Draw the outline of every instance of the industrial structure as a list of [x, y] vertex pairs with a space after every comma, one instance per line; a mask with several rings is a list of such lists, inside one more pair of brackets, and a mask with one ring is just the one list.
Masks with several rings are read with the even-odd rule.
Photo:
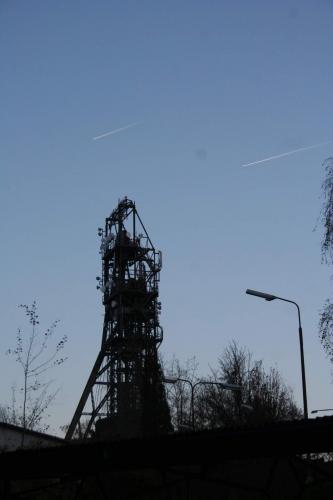
[[102, 292], [105, 311], [101, 348], [66, 435], [66, 439], [96, 437], [127, 438], [154, 435], [169, 432], [171, 428], [170, 414], [165, 395], [162, 373], [158, 358], [158, 348], [163, 339], [163, 331], [159, 321], [161, 305], [158, 299], [158, 286], [162, 260], [161, 252], [156, 251], [138, 213], [134, 202], [125, 197], [105, 220], [105, 228], [98, 228], [101, 239], [102, 275], [96, 278], [98, 282], [97, 287]]
[[[243, 500], [316, 499], [332, 498], [333, 480], [333, 417], [274, 422], [251, 426], [243, 425], [197, 431], [172, 433], [169, 410], [164, 390], [162, 373], [158, 358], [158, 348], [164, 336], [159, 321], [161, 307], [158, 297], [159, 274], [162, 266], [161, 252], [156, 251], [138, 214], [134, 202], [124, 198], [105, 221], [105, 227], [99, 229], [101, 240], [102, 274], [96, 287], [102, 291], [105, 312], [101, 348], [66, 435], [67, 441], [2, 423], [0, 432], [0, 500], [12, 500], [22, 498], [29, 500], [84, 500], [88, 498], [120, 500], [194, 500], [232, 498]], [[26, 450], [19, 446], [22, 430], [26, 436]], [[81, 438], [80, 442], [73, 442], [72, 438]]]

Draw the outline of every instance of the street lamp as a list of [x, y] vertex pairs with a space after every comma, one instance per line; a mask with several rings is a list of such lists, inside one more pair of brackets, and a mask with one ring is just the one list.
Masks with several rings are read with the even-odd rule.
[[299, 329], [298, 327], [299, 335], [300, 349], [301, 361], [302, 383], [303, 396], [303, 400], [304, 418], [306, 419], [308, 418], [307, 395], [306, 387], [305, 368], [304, 356], [303, 341], [303, 335], [301, 323], [300, 309], [297, 303], [293, 301], [280, 297], [274, 295], [261, 292], [249, 289], [247, 289], [246, 293], [257, 297], [265, 299], [266, 301], [279, 300], [290, 303], [295, 305], [297, 309], [298, 315]]
[[319, 409], [311, 411], [311, 414], [314, 414], [320, 412], [333, 411], [333, 408], [330, 408], [326, 409]]
[[242, 387], [240, 385], [228, 383], [220, 382], [208, 381], [200, 380], [194, 384], [188, 379], [181, 378], [177, 377], [172, 377], [168, 376], [163, 379], [164, 382], [174, 384], [178, 382], [178, 381], [190, 384], [191, 392], [191, 417], [192, 429], [195, 430], [195, 425], [194, 402], [194, 392], [195, 388], [199, 385], [216, 385], [221, 387], [226, 390], [241, 391]]

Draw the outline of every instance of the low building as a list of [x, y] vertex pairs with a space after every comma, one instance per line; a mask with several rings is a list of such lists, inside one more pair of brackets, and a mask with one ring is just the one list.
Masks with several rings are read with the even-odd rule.
[[6, 423], [0, 422], [0, 452], [13, 451], [21, 447], [28, 448], [40, 448], [60, 445], [65, 441], [61, 438], [55, 436], [32, 430], [24, 429], [22, 427]]

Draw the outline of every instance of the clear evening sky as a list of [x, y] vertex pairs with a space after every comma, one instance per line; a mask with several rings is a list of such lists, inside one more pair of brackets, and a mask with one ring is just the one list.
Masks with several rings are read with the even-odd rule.
[[[163, 251], [164, 267], [161, 274], [162, 323], [165, 335], [162, 351], [168, 359], [174, 354], [182, 360], [196, 355], [203, 377], [231, 338], [248, 347], [257, 358], [263, 358], [266, 366], [277, 366], [301, 405], [301, 379], [296, 308], [281, 302], [268, 302], [244, 295], [248, 287], [296, 300], [300, 304], [303, 322], [309, 409], [333, 407], [331, 369], [318, 340], [319, 310], [330, 293], [329, 269], [321, 264], [320, 250], [321, 228], [313, 232], [321, 208], [320, 189], [324, 174], [321, 162], [333, 153], [333, 145], [326, 145], [245, 169], [242, 164], [333, 139], [332, 129], [333, 77], [333, 3], [328, 0], [178, 1], [44, 0], [17, 1], [0, 0], [0, 126], [1, 164], [0, 202], [1, 218], [0, 302], [1, 320], [1, 404], [10, 399], [10, 388], [19, 368], [3, 353], [13, 344], [17, 327], [26, 325], [17, 304], [38, 301], [42, 325], [46, 327], [55, 317], [60, 319], [59, 333], [68, 333], [67, 363], [52, 374], [61, 391], [52, 410], [52, 428], [70, 421], [100, 346], [103, 310], [95, 278], [101, 272], [97, 230], [122, 196], [133, 198], [155, 245]], [[92, 138], [137, 122], [135, 126], [98, 140]]]

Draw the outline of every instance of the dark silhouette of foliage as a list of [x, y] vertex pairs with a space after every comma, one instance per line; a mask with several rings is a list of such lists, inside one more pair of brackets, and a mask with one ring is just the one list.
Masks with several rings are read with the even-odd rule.
[[0, 422], [7, 423], [9, 423], [10, 419], [9, 408], [5, 406], [1, 405], [0, 406]]
[[324, 229], [324, 233], [322, 243], [322, 260], [328, 264], [333, 264], [333, 156], [324, 161], [323, 165], [325, 168], [325, 178], [322, 184], [322, 190], [324, 201], [321, 213], [321, 221], [323, 225]]
[[201, 386], [199, 395], [196, 403], [198, 407], [196, 413], [198, 422], [197, 426], [212, 428], [218, 426], [229, 426], [247, 424], [258, 424], [300, 418], [302, 413], [295, 403], [291, 389], [285, 384], [280, 374], [276, 368], [265, 369], [262, 360], [254, 360], [252, 355], [248, 349], [239, 347], [234, 340], [226, 348], [218, 361], [218, 368], [213, 371], [211, 381], [239, 385], [243, 388], [241, 392], [225, 390], [222, 386], [212, 385], [205, 385]]
[[[84, 434], [89, 424], [89, 419], [87, 419], [81, 423], [81, 436], [79, 428], [76, 428], [71, 439], [74, 440], [78, 440], [82, 439], [82, 434]], [[59, 427], [60, 431], [63, 433], [64, 437], [65, 437], [68, 430], [70, 424], [64, 424]], [[94, 437], [95, 435], [93, 430], [90, 430], [89, 435], [89, 437]]]
[[320, 315], [319, 328], [319, 336], [322, 346], [332, 362], [333, 362], [333, 302], [327, 300], [322, 310]]
[[[322, 255], [322, 261], [329, 265], [333, 265], [333, 156], [325, 160], [323, 164], [325, 168], [325, 178], [322, 184], [322, 190], [324, 201], [321, 213], [321, 221], [323, 225], [324, 231], [321, 247]], [[333, 302], [328, 299], [323, 307], [320, 315], [319, 328], [319, 337], [325, 351], [333, 363]]]
[[[175, 430], [182, 430], [191, 429], [191, 395], [190, 384], [183, 380], [187, 380], [194, 384], [198, 379], [198, 363], [194, 357], [187, 360], [184, 365], [174, 356], [170, 363], [163, 363], [163, 369], [164, 373], [168, 373], [173, 379], [179, 379], [175, 384], [166, 384], [166, 390], [167, 400], [169, 405], [172, 425]], [[167, 380], [168, 376], [169, 375], [165, 375]]]
[[[52, 343], [59, 320], [55, 320], [44, 332], [39, 330], [39, 316], [37, 312], [37, 305], [35, 301], [30, 306], [22, 304], [18, 306], [24, 311], [29, 323], [30, 332], [26, 334], [19, 328], [16, 335], [16, 343], [14, 348], [8, 350], [7, 354], [12, 355], [20, 367], [22, 375], [22, 382], [18, 392], [13, 385], [12, 392], [12, 403], [6, 409], [7, 422], [20, 426], [24, 429], [38, 430], [45, 431], [48, 427], [43, 421], [46, 411], [57, 395], [58, 390], [52, 391], [50, 387], [53, 381], [45, 378], [52, 368], [59, 366], [65, 361], [61, 353], [67, 341], [67, 335], [63, 336], [58, 340]], [[22, 447], [24, 442], [24, 431], [22, 437]]]
[[[198, 376], [196, 359], [189, 360], [183, 367], [175, 357], [169, 365], [166, 377], [189, 379], [193, 385], [202, 380], [212, 383], [204, 384], [196, 384], [194, 392], [194, 417], [195, 429], [210, 429], [218, 427], [227, 427], [247, 424], [256, 425], [271, 422], [301, 418], [302, 412], [295, 403], [292, 391], [284, 382], [280, 374], [276, 368], [265, 369], [262, 360], [254, 360], [248, 349], [239, 347], [233, 340], [223, 352], [218, 361], [218, 367], [212, 370], [211, 375], [201, 380]], [[167, 392], [174, 428], [178, 430], [191, 429], [191, 385], [183, 381], [179, 381], [174, 384], [169, 384]], [[220, 383], [236, 384], [242, 386], [242, 392], [225, 390]]]

